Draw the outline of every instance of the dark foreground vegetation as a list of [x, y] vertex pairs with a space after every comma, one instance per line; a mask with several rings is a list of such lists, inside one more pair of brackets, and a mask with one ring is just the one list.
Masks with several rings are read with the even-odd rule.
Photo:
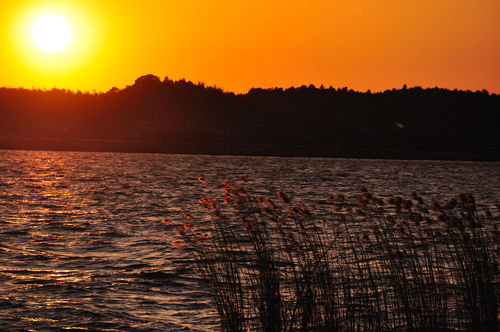
[[178, 235], [173, 245], [187, 251], [193, 265], [219, 313], [222, 329], [229, 331], [498, 331], [499, 272], [498, 265], [498, 220], [489, 210], [478, 211], [473, 195], [464, 193], [445, 202], [429, 202], [414, 192], [407, 198], [398, 197], [382, 200], [363, 190], [353, 199], [337, 193], [329, 197], [330, 212], [322, 216], [315, 206], [297, 204], [279, 190], [276, 198], [262, 197], [251, 193], [244, 176], [239, 187], [226, 180], [223, 201], [205, 198], [199, 200], [211, 217], [197, 221], [187, 213], [183, 223], [164, 221], [169, 229], [175, 229]]
[[152, 74], [137, 79], [133, 85], [121, 90], [114, 88], [106, 93], [85, 93], [57, 90], [0, 89], [0, 148], [149, 152], [224, 154], [353, 157], [500, 160], [500, 97], [481, 90], [476, 92], [414, 87], [376, 93], [309, 86], [285, 89], [252, 89], [246, 94], [236, 95], [219, 89], [185, 81], [160, 80]]

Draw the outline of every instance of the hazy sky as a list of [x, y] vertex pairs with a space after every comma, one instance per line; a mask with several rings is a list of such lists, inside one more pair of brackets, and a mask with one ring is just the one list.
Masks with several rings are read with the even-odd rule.
[[[278, 0], [209, 0], [180, 0], [176, 1], [144, 0], [25, 1], [21, 0], [0, 0], [0, 86], [49, 88], [56, 87], [86, 90], [107, 90], [114, 86], [121, 87], [132, 84], [138, 76], [149, 74], [176, 79], [184, 78], [218, 86], [230, 91], [245, 92], [251, 87], [267, 87], [311, 84], [377, 91], [404, 85], [437, 86], [455, 89], [486, 89], [500, 94], [500, 0], [494, 0]], [[48, 54], [36, 48], [31, 39], [31, 27], [37, 17], [51, 12], [66, 18], [73, 27], [73, 38], [69, 47], [60, 53]]]

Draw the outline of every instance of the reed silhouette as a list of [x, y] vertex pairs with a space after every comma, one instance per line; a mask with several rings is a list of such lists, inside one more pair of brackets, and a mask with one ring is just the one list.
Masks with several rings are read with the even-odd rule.
[[479, 212], [473, 195], [463, 193], [445, 203], [429, 202], [413, 191], [408, 198], [396, 197], [383, 201], [364, 189], [354, 198], [335, 193], [328, 198], [332, 211], [320, 217], [315, 206], [296, 203], [280, 190], [276, 198], [262, 197], [252, 192], [247, 179], [243, 178], [238, 185], [226, 179], [223, 200], [201, 198], [200, 203], [210, 217], [197, 220], [190, 215], [185, 221], [166, 222], [168, 230], [176, 230], [178, 236], [172, 245], [189, 253], [190, 261], [218, 311], [222, 328], [226, 331], [484, 331], [499, 331], [498, 313], [499, 289], [498, 251], [499, 237], [497, 226], [499, 218], [487, 210]]
[[376, 93], [310, 86], [266, 89], [252, 89], [247, 93], [238, 95], [215, 88], [183, 80], [177, 81], [147, 75], [137, 79], [134, 84], [123, 89], [114, 88], [105, 93], [86, 93], [63, 90], [33, 90], [0, 88], [0, 148], [32, 148], [161, 152], [325, 156], [500, 160], [500, 132], [497, 127], [500, 119], [500, 96], [483, 91], [463, 91], [434, 88], [407, 87]]

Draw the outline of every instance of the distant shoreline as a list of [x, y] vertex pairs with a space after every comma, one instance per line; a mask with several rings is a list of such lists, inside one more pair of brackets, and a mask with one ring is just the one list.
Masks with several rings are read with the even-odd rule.
[[235, 95], [216, 88], [181, 80], [160, 79], [152, 74], [137, 78], [134, 84], [123, 89], [113, 89], [103, 94], [86, 94], [60, 90], [0, 89], [0, 148], [4, 149], [133, 152], [187, 154], [354, 158], [420, 160], [449, 160], [500, 161], [500, 95], [491, 94], [487, 91], [462, 91], [437, 88], [427, 89], [416, 87], [388, 90], [380, 93], [358, 92], [345, 88], [339, 89], [310, 86], [269, 89], [253, 88], [245, 95]]
[[500, 162], [500, 151], [425, 151], [416, 149], [412, 150], [401, 151], [395, 148], [387, 147], [378, 148], [358, 146], [345, 146], [322, 144], [229, 144], [218, 142], [183, 142], [179, 141], [169, 142], [154, 141], [99, 139], [61, 139], [18, 137], [0, 137], [0, 150], [22, 150], [55, 151], [102, 152], [143, 153], [178, 154], [219, 155], [244, 156], [308, 157], [376, 159], [411, 160], [446, 160], [467, 161]]

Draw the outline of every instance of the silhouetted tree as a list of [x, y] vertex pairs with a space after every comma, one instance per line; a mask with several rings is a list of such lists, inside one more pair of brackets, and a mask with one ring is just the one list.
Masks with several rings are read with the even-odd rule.
[[253, 88], [247, 93], [238, 95], [199, 83], [182, 80], [161, 79], [153, 75], [145, 75], [135, 80], [134, 84], [121, 89], [115, 87], [104, 93], [73, 92], [59, 89], [37, 90], [0, 88], [0, 148], [30, 147], [20, 144], [30, 138], [30, 144], [44, 142], [46, 148], [74, 148], [91, 149], [83, 144], [73, 147], [66, 143], [81, 140], [116, 141], [116, 146], [108, 149], [129, 150], [131, 145], [119, 142], [134, 141], [137, 146], [134, 150], [161, 151], [172, 151], [172, 146], [178, 146], [178, 152], [192, 152], [186, 147], [195, 146], [192, 151], [202, 153], [246, 153], [364, 156], [373, 157], [445, 157], [449, 154], [462, 158], [469, 158], [475, 154], [492, 159], [500, 159], [500, 132], [498, 128], [500, 117], [500, 97], [485, 90], [473, 92], [437, 88], [407, 87], [376, 93], [371, 91], [357, 92], [345, 87], [339, 89], [310, 86], [265, 89]]

